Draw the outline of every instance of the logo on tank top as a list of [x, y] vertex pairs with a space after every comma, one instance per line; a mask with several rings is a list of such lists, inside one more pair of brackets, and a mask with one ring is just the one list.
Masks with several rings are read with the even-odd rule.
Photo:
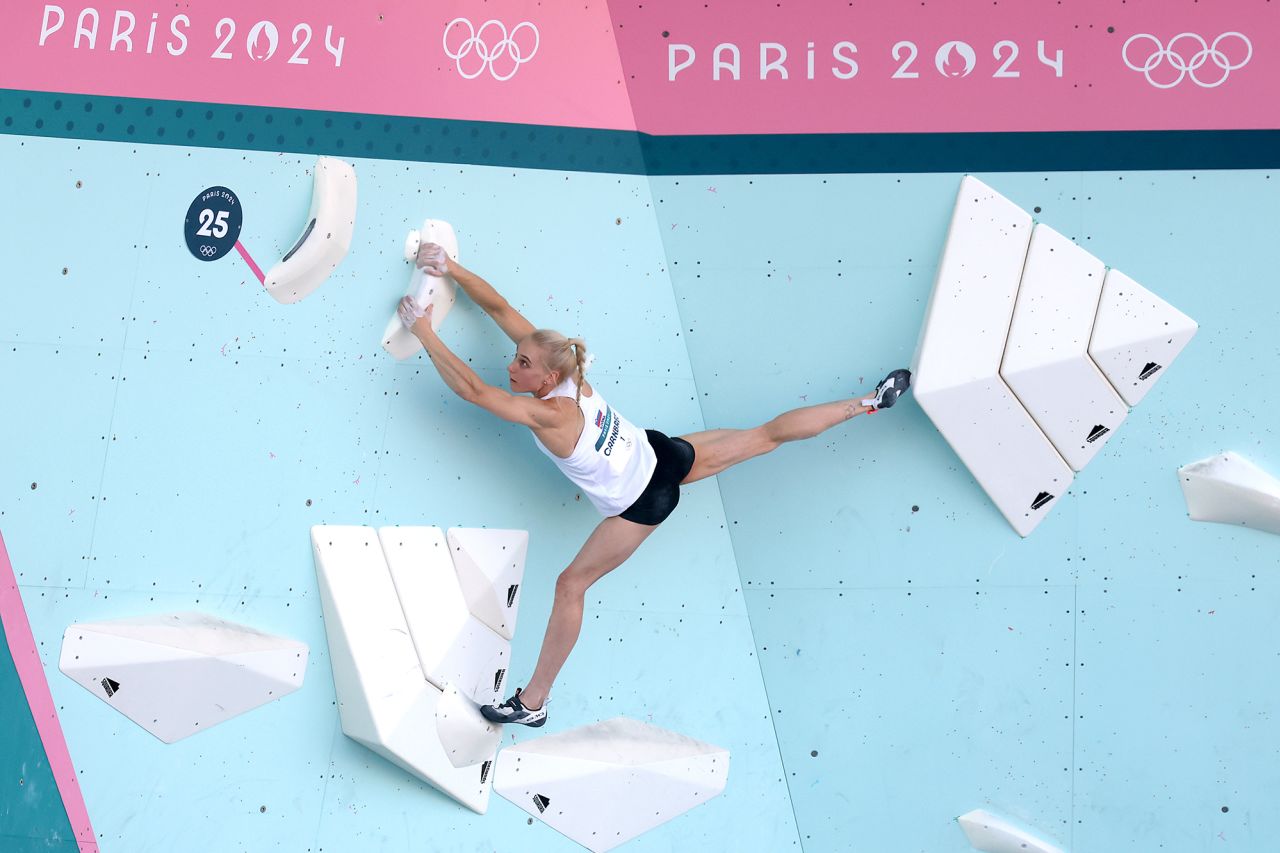
[[610, 456], [619, 435], [620, 427], [620, 421], [612, 411], [611, 407], [606, 406], [605, 411], [597, 414], [595, 421], [597, 427], [601, 430], [600, 435], [595, 444], [595, 451], [603, 451], [603, 455]]

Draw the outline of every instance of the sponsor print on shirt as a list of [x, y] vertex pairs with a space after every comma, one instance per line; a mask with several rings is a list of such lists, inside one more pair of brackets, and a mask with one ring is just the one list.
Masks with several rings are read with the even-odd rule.
[[[600, 434], [595, 444], [595, 451], [602, 451], [604, 456], [611, 456], [612, 452], [619, 437], [620, 429], [620, 420], [608, 405], [605, 410], [597, 413], [595, 420], [596, 427], [600, 429]], [[624, 442], [628, 447], [630, 442]]]

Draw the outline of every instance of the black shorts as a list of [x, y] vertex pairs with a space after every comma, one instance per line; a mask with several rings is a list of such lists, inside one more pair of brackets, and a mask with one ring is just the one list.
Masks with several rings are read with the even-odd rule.
[[672, 438], [655, 430], [645, 430], [648, 440], [655, 452], [656, 466], [648, 485], [632, 505], [618, 516], [632, 522], [655, 527], [663, 522], [675, 509], [679, 500], [679, 485], [692, 469], [695, 456], [694, 448], [689, 442], [681, 438]]

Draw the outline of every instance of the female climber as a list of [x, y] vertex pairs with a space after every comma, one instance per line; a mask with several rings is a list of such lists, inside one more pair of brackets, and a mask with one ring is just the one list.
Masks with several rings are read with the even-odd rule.
[[616, 411], [586, 379], [587, 353], [582, 339], [535, 327], [486, 281], [452, 260], [440, 246], [424, 243], [415, 262], [430, 275], [450, 276], [517, 346], [507, 369], [509, 391], [487, 384], [445, 345], [431, 327], [431, 306], [419, 307], [412, 296], [405, 296], [397, 309], [401, 320], [419, 340], [447, 386], [462, 398], [505, 420], [528, 427], [538, 448], [587, 496], [604, 517], [556, 581], [553, 607], [535, 670], [525, 687], [503, 703], [480, 708], [488, 721], [539, 727], [545, 724], [551, 687], [580, 634], [586, 589], [628, 559], [640, 545], [677, 507], [680, 487], [717, 474], [738, 463], [773, 450], [783, 443], [810, 438], [854, 417], [892, 406], [910, 384], [910, 372], [895, 369], [866, 396], [790, 410], [753, 429], [713, 429], [674, 438], [652, 429], [640, 429]]

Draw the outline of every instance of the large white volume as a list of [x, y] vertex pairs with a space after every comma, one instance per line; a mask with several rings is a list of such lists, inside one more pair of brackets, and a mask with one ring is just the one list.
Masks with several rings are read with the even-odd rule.
[[962, 181], [913, 364], [915, 396], [919, 404], [1017, 532], [1024, 537], [1034, 529], [1072, 482], [1074, 474], [1001, 377], [1000, 368], [1032, 230], [1032, 218], [1013, 203], [968, 175]]
[[[444, 715], [440, 713], [445, 693], [426, 680], [377, 535], [373, 528], [356, 526], [315, 526], [311, 533], [339, 712], [344, 733], [481, 814], [486, 811], [489, 797], [489, 763], [474, 764], [477, 754], [492, 754], [498, 745], [499, 731], [485, 722], [474, 705], [451, 700]], [[440, 734], [447, 733], [461, 743], [443, 744]]]
[[[432, 328], [438, 331], [456, 299], [456, 284], [450, 275], [436, 276], [427, 273], [414, 263], [421, 243], [434, 243], [441, 246], [453, 261], [458, 261], [458, 239], [452, 226], [447, 221], [426, 219], [420, 231], [410, 231], [404, 249], [405, 258], [414, 265], [405, 295], [412, 295], [417, 303], [424, 308], [429, 304], [434, 306], [432, 314]], [[413, 333], [405, 327], [394, 311], [381, 339], [384, 349], [397, 360], [406, 360], [422, 350], [421, 343]]]
[[1119, 271], [1112, 269], [1107, 273], [1089, 348], [1090, 355], [1130, 406], [1136, 406], [1196, 333], [1198, 326], [1196, 322]]
[[1093, 458], [1128, 414], [1128, 407], [1087, 353], [1106, 271], [1102, 262], [1048, 226], [1037, 224], [1033, 231], [1000, 374], [1073, 470], [1080, 471]]
[[456, 574], [471, 613], [499, 634], [509, 639], [514, 635], [519, 599], [519, 593], [527, 552], [528, 532], [523, 530], [482, 529], [478, 528], [449, 528], [448, 535]]
[[1038, 837], [1030, 831], [1017, 826], [1005, 819], [984, 810], [978, 809], [965, 814], [957, 819], [971, 846], [982, 853], [1063, 853], [1062, 848]]
[[1194, 520], [1246, 526], [1280, 535], [1280, 480], [1237, 453], [1228, 451], [1180, 468], [1178, 472], [1190, 518]]
[[378, 534], [425, 677], [441, 691], [452, 685], [478, 705], [500, 701], [510, 654], [510, 640], [497, 633], [469, 612], [443, 531], [435, 526], [381, 527]]
[[336, 158], [322, 156], [317, 159], [314, 169], [313, 192], [310, 210], [301, 235], [293, 247], [266, 274], [264, 284], [269, 294], [279, 302], [287, 304], [298, 302], [319, 287], [337, 267], [348, 252], [354, 229], [357, 201], [357, 184], [355, 171], [352, 165]]
[[593, 851], [607, 851], [667, 822], [724, 791], [729, 769], [729, 752], [724, 749], [629, 718], [615, 719], [530, 741], [503, 750], [498, 757], [496, 792], [566, 836]]
[[172, 743], [293, 692], [303, 684], [309, 649], [305, 644], [197, 612], [184, 612], [72, 625], [65, 631], [59, 665], [62, 672], [164, 742]]

